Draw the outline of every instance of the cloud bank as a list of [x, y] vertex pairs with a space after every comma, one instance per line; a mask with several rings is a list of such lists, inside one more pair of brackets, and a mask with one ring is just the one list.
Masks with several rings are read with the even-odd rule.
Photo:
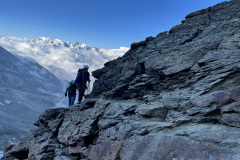
[[105, 62], [115, 59], [127, 52], [130, 48], [122, 47], [117, 49], [113, 49], [107, 50], [109, 49], [89, 47], [85, 44], [81, 44], [77, 43], [74, 45], [68, 42], [57, 39], [52, 39], [48, 37], [39, 37], [35, 39], [20, 38], [12, 37], [0, 37], [0, 45], [12, 53], [19, 56], [27, 58], [31, 58], [38, 62], [41, 65], [47, 69], [61, 79], [65, 80], [70, 81], [76, 78], [76, 76], [78, 69], [83, 67], [83, 65], [89, 65], [89, 71], [91, 72], [97, 69], [102, 68]]

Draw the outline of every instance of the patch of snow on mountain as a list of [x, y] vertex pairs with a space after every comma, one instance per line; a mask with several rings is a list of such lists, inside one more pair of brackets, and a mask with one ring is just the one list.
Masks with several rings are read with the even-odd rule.
[[8, 100], [5, 100], [6, 105], [7, 104], [10, 104], [12, 102]]
[[29, 73], [37, 78], [41, 79], [45, 79], [43, 77], [39, 75], [36, 71], [29, 71]]
[[3, 156], [3, 151], [0, 151], [0, 158], [4, 157]]
[[0, 105], [4, 105], [4, 104], [0, 102]]

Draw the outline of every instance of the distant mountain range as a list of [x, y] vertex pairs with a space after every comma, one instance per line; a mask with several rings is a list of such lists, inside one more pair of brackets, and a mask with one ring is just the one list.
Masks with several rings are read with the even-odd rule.
[[28, 57], [33, 59], [53, 73], [58, 77], [62, 79], [70, 81], [70, 80], [75, 79], [76, 74], [79, 68], [82, 68], [83, 65], [88, 64], [90, 67], [90, 71], [98, 69], [102, 67], [104, 63], [110, 60], [115, 59], [127, 52], [130, 49], [126, 47], [121, 47], [117, 49], [108, 49], [92, 47], [89, 47], [85, 44], [81, 44], [77, 42], [74, 44], [69, 43], [71, 42], [63, 41], [58, 39], [54, 39], [47, 37], [39, 37], [35, 39], [20, 38], [12, 37], [0, 37], [0, 46], [2, 46], [12, 53], [24, 57]]

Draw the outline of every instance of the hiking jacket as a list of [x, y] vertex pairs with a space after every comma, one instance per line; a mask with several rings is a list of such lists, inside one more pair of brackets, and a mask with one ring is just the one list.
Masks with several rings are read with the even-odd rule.
[[86, 84], [87, 81], [90, 82], [90, 76], [89, 72], [82, 71], [81, 70], [78, 74], [74, 84]]
[[76, 92], [77, 86], [75, 85], [69, 85], [66, 90], [65, 95], [68, 91], [69, 93], [69, 94], [73, 95], [77, 93]]

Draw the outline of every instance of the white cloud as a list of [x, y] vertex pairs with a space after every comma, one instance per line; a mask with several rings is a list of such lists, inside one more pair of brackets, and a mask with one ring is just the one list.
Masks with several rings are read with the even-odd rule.
[[[24, 38], [24, 39], [13, 37], [0, 37], [0, 45], [12, 53], [20, 56], [33, 58], [41, 65], [43, 66], [53, 73], [61, 79], [67, 80], [69, 81], [75, 79], [78, 69], [84, 67], [82, 66], [86, 64], [90, 66], [89, 70], [90, 72], [97, 69], [103, 67], [104, 63], [108, 61], [116, 58], [123, 55], [129, 48], [123, 47], [118, 48], [120, 49], [113, 49], [109, 50], [102, 48], [91, 48], [84, 44], [80, 44], [74, 47], [71, 43], [62, 41], [58, 39], [52, 39], [48, 37], [39, 37], [35, 40]], [[34, 76], [38, 76], [34, 73], [33, 74]]]

